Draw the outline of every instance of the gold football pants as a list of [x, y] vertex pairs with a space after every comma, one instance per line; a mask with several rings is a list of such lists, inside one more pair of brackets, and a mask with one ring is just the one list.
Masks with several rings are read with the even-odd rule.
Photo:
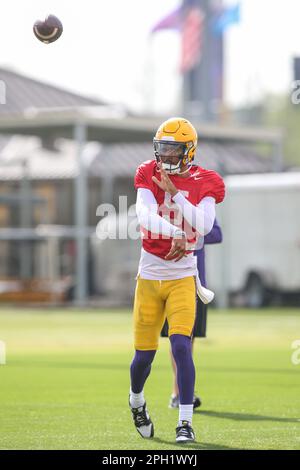
[[134, 345], [136, 350], [157, 350], [159, 341], [160, 333], [166, 318], [167, 318], [169, 326], [169, 336], [176, 334], [180, 334], [186, 336], [191, 336], [194, 327], [196, 306], [196, 295], [195, 278], [192, 276], [176, 280], [162, 280], [164, 281], [142, 279], [138, 276], [135, 294], [134, 307]]

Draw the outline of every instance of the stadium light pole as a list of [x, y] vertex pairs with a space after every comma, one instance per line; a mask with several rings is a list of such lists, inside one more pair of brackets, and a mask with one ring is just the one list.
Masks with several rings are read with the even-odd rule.
[[87, 139], [87, 130], [86, 125], [82, 122], [77, 122], [74, 127], [74, 137], [77, 147], [77, 175], [75, 185], [75, 212], [76, 234], [76, 278], [75, 299], [75, 303], [80, 306], [83, 306], [87, 298], [87, 262], [88, 258], [87, 247], [87, 240], [85, 235], [87, 224], [87, 172], [84, 160], [84, 150]]
[[[200, 32], [201, 36], [200, 52], [201, 56], [199, 62], [192, 68], [185, 73], [183, 77], [183, 113], [192, 119], [200, 121], [215, 122], [219, 119], [214, 107], [216, 102], [222, 103], [223, 99], [223, 82], [224, 78], [223, 69], [223, 36], [217, 37], [213, 35], [211, 26], [218, 7], [222, 7], [222, 0], [206, 0], [183, 0], [183, 13], [192, 7], [199, 7], [204, 17]], [[221, 85], [217, 86], [220, 80]], [[216, 67], [219, 72], [216, 72]]]

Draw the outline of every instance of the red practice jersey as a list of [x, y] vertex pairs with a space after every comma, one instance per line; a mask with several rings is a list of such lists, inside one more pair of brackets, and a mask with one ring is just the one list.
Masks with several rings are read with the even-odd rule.
[[[187, 223], [180, 218], [180, 224], [177, 223], [178, 211], [175, 204], [172, 200], [170, 194], [162, 190], [156, 183], [151, 180], [153, 176], [160, 180], [160, 174], [155, 160], [148, 160], [138, 167], [136, 173], [134, 183], [136, 189], [143, 188], [151, 190], [155, 198], [158, 205], [158, 213], [174, 225], [184, 230], [187, 234], [188, 243], [187, 248], [189, 252], [194, 250], [199, 234], [191, 227], [187, 227]], [[223, 201], [225, 194], [225, 186], [222, 177], [214, 171], [205, 169], [199, 166], [194, 165], [189, 169], [190, 176], [185, 178], [178, 175], [168, 175], [175, 186], [185, 197], [185, 198], [196, 207], [204, 197], [213, 197], [217, 204]], [[148, 252], [163, 259], [171, 249], [172, 238], [161, 235], [155, 235], [146, 230], [141, 227], [143, 248]]]

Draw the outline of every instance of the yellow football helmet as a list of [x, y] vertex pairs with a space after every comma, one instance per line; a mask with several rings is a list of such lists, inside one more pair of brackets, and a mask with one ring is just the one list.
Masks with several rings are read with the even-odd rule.
[[175, 156], [179, 158], [178, 164], [174, 165], [170, 163], [162, 163], [163, 167], [168, 173], [173, 174], [180, 173], [183, 165], [190, 166], [194, 160], [197, 144], [197, 133], [193, 125], [187, 120], [183, 118], [171, 118], [161, 124], [157, 131], [153, 140], [155, 157], [158, 162], [161, 161], [161, 156]]

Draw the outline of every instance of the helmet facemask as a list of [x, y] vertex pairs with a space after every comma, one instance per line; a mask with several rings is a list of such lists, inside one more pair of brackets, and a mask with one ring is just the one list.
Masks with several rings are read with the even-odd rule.
[[182, 173], [182, 166], [187, 165], [188, 163], [188, 155], [190, 150], [193, 146], [192, 142], [185, 143], [179, 142], [162, 140], [158, 140], [154, 139], [154, 151], [157, 162], [159, 162], [162, 164], [162, 168], [169, 174], [177, 174]]

